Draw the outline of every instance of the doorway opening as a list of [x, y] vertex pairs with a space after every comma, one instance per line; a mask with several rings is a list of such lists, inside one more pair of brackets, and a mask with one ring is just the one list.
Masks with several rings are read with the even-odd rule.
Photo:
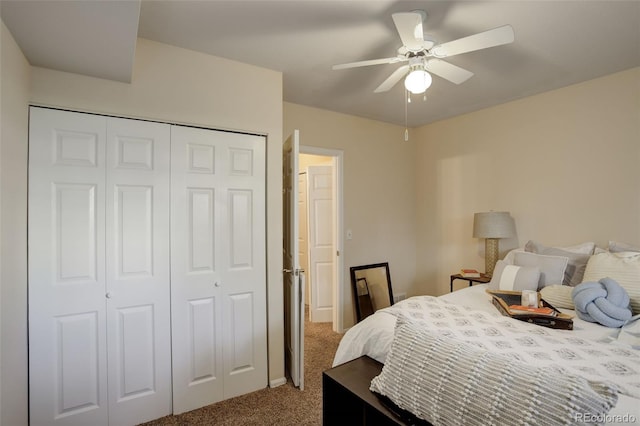
[[342, 218], [342, 151], [305, 146], [301, 145], [299, 157], [299, 198], [299, 263], [305, 272], [305, 317], [310, 322], [330, 322], [334, 332], [343, 331], [343, 303]]

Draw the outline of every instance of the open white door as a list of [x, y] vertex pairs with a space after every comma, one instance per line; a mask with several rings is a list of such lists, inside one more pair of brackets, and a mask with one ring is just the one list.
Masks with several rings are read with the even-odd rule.
[[309, 256], [309, 265], [308, 274], [310, 278], [310, 322], [333, 322], [333, 290], [336, 278], [335, 263], [336, 252], [334, 239], [335, 235], [334, 220], [335, 215], [333, 167], [329, 165], [312, 165], [307, 168], [308, 196], [308, 202]]
[[284, 234], [283, 249], [283, 277], [285, 301], [285, 321], [286, 367], [290, 374], [294, 385], [302, 390], [304, 385], [304, 271], [300, 268], [298, 256], [298, 228], [299, 224], [298, 209], [298, 166], [299, 144], [299, 131], [295, 130], [293, 134], [286, 140], [283, 149], [283, 230]]

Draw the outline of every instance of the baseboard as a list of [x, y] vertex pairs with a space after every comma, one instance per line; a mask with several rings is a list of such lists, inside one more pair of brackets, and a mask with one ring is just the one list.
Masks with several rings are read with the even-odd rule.
[[286, 377], [282, 377], [277, 379], [269, 381], [269, 386], [270, 388], [274, 388], [285, 384], [287, 383], [287, 381]]

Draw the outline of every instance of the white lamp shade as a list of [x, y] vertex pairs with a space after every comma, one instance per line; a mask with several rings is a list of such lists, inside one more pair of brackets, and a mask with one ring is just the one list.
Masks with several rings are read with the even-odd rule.
[[474, 213], [473, 237], [478, 238], [509, 238], [515, 236], [515, 223], [509, 212], [491, 212]]
[[425, 92], [429, 88], [432, 83], [432, 78], [429, 73], [422, 69], [415, 69], [409, 73], [405, 79], [405, 86], [407, 90], [414, 94], [420, 94]]

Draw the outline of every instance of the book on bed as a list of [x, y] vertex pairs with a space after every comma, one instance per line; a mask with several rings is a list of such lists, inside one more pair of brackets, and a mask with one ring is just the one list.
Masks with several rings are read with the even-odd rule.
[[538, 306], [535, 308], [529, 308], [521, 306], [521, 292], [515, 291], [506, 291], [486, 290], [492, 297], [492, 303], [503, 315], [527, 322], [546, 327], [559, 329], [572, 330], [573, 326], [572, 316], [563, 313], [541, 298], [538, 292]]

